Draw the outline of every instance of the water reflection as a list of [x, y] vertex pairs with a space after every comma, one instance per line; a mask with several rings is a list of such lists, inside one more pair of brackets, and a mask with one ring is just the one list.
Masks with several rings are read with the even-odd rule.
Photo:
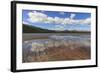
[[63, 36], [55, 35], [51, 35], [53, 36], [49, 36], [49, 38], [43, 39], [37, 39], [26, 41], [23, 42], [23, 47], [24, 49], [28, 49], [32, 48], [33, 43], [35, 47], [36, 43], [38, 47], [39, 46], [42, 44], [43, 45], [53, 45], [51, 47], [55, 46], [53, 44], [54, 42], [59, 44], [60, 46], [61, 44], [60, 45], [61, 41], [64, 45], [65, 41], [66, 43], [71, 42], [77, 42], [81, 43], [85, 45], [90, 45], [90, 37], [89, 36], [85, 37], [87, 36]]

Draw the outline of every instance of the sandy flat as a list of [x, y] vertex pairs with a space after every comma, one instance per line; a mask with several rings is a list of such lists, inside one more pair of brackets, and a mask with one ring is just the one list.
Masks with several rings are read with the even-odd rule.
[[32, 52], [28, 52], [26, 49], [27, 53], [23, 53], [23, 60], [24, 64], [26, 62], [38, 62], [53, 61], [62, 61], [67, 60], [65, 61], [70, 60], [83, 60], [90, 59], [91, 58], [90, 47], [89, 46], [85, 46], [78, 43], [79, 44], [75, 43], [77, 44], [67, 46], [67, 47], [62, 46], [58, 47], [53, 47], [46, 50], [45, 51], [44, 53], [41, 53], [37, 55], [38, 54], [34, 55], [33, 54]]

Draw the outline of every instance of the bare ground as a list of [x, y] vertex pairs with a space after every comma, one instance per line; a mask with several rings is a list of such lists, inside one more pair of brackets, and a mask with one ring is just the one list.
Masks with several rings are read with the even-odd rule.
[[84, 60], [92, 58], [91, 57], [90, 46], [85, 46], [81, 44], [77, 43], [72, 43], [74, 44], [69, 43], [67, 44], [68, 46], [67, 47], [63, 46], [57, 47], [53, 47], [45, 50], [44, 53], [40, 54], [35, 54], [32, 52], [28, 50], [23, 50], [23, 61], [24, 63], [27, 62], [25, 63], [30, 62], [38, 62], [53, 61], [62, 61], [67, 60], [65, 61], [70, 60]]

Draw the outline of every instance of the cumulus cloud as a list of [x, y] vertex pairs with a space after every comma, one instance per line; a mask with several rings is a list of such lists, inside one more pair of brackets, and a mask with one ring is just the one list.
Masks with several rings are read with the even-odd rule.
[[34, 12], [30, 12], [28, 13], [29, 19], [27, 19], [31, 22], [43, 22], [47, 20], [47, 15], [39, 12], [33, 11]]
[[64, 15], [66, 13], [64, 12], [60, 12], [61, 15]]
[[90, 18], [84, 19], [75, 19], [73, 18], [77, 15], [75, 14], [71, 14], [69, 18], [68, 17], [64, 18], [56, 17], [51, 17], [47, 15], [42, 12], [32, 11], [34, 12], [29, 12], [28, 14], [29, 18], [28, 21], [31, 22], [38, 22], [49, 23], [62, 24], [64, 25], [69, 24], [90, 24], [91, 20]]
[[91, 20], [92, 19], [88, 18], [84, 20], [83, 23], [86, 24], [91, 24]]
[[53, 30], [60, 31], [64, 31], [65, 30], [65, 26], [59, 25], [55, 25], [54, 28], [50, 28]]
[[77, 15], [75, 14], [71, 14], [70, 17], [70, 19], [72, 19]]
[[23, 20], [22, 24], [30, 24], [28, 22], [24, 21]]

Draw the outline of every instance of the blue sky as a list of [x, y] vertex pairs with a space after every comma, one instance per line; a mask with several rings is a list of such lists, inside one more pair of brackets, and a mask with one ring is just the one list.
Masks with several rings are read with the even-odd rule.
[[54, 11], [43, 11], [37, 10], [39, 11], [35, 10], [23, 10], [22, 14], [22, 18], [23, 24], [31, 25], [34, 26], [46, 29], [53, 30], [61, 31], [66, 30], [77, 30], [90, 31], [90, 27], [91, 23], [90, 18], [91, 20], [91, 15], [90, 13], [86, 13], [72, 12], [68, 12]]

